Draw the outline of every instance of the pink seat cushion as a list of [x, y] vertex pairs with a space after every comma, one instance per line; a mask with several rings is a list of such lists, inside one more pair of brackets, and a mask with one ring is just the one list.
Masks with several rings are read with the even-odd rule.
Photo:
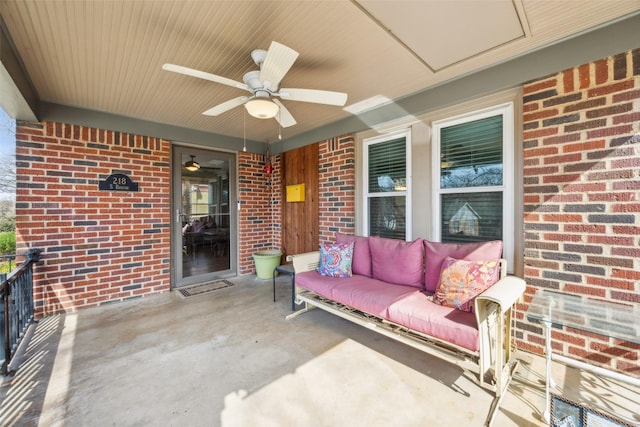
[[334, 287], [339, 286], [348, 280], [358, 280], [359, 276], [353, 276], [350, 278], [334, 278], [321, 275], [316, 270], [299, 273], [295, 274], [295, 281], [296, 285], [304, 288], [330, 299], [332, 298], [332, 291]]
[[439, 305], [428, 300], [427, 293], [418, 292], [407, 296], [391, 304], [388, 310], [389, 316], [388, 320], [397, 323], [428, 335], [473, 351], [479, 351], [477, 322], [474, 314], [449, 307]]
[[381, 318], [388, 319], [388, 307], [397, 301], [409, 295], [420, 292], [415, 287], [394, 285], [361, 275], [354, 275], [349, 278], [335, 278], [323, 276], [314, 271], [297, 274], [295, 278], [297, 285], [327, 298]]
[[502, 252], [502, 241], [497, 240], [484, 242], [462, 243], [463, 244], [434, 242], [423, 240], [425, 252], [425, 261], [424, 282], [426, 290], [430, 292], [435, 292], [438, 284], [443, 261], [448, 257], [470, 261], [496, 260], [501, 258]]
[[332, 291], [333, 299], [344, 304], [362, 311], [379, 317], [385, 319], [389, 319], [388, 309], [394, 303], [410, 295], [421, 292], [420, 290], [411, 286], [394, 285], [371, 278], [362, 278], [365, 279], [359, 282], [352, 281], [341, 286], [334, 287]]
[[423, 251], [422, 239], [419, 238], [412, 242], [407, 242], [400, 240], [370, 236], [369, 240], [372, 262], [372, 277], [389, 283], [416, 287], [422, 289], [424, 288]]
[[352, 265], [353, 274], [357, 274], [371, 277], [372, 275], [371, 257], [368, 238], [361, 236], [348, 235], [340, 233], [336, 233], [336, 243], [347, 243], [354, 242]]

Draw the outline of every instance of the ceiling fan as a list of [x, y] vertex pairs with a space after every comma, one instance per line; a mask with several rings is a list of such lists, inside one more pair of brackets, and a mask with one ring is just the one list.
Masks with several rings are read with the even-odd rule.
[[307, 102], [340, 106], [344, 106], [347, 99], [347, 93], [311, 89], [280, 88], [281, 81], [296, 60], [299, 54], [294, 50], [273, 40], [267, 52], [261, 49], [252, 51], [251, 56], [253, 60], [260, 69], [248, 72], [243, 77], [244, 83], [206, 72], [168, 63], [163, 65], [164, 70], [170, 71], [223, 84], [250, 92], [250, 95], [241, 96], [222, 103], [203, 112], [204, 115], [217, 116], [243, 104], [251, 116], [264, 119], [274, 118], [285, 128], [297, 124], [296, 120], [277, 97], [283, 100]]

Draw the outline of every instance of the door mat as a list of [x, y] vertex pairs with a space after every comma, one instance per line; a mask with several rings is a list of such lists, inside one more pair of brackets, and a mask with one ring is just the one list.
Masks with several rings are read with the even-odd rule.
[[189, 287], [185, 288], [179, 290], [183, 297], [188, 297], [195, 296], [225, 288], [233, 286], [235, 284], [226, 280], [215, 280], [217, 281], [210, 282]]

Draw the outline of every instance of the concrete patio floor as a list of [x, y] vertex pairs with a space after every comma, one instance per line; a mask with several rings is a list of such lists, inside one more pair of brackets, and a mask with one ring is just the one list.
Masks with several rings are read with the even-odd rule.
[[[318, 309], [290, 320], [283, 318], [290, 313], [289, 277], [278, 277], [277, 302], [272, 303], [271, 282], [246, 276], [229, 279], [235, 286], [184, 299], [178, 291], [85, 310], [72, 314], [50, 316], [39, 321], [19, 361], [20, 367], [14, 376], [0, 378], [0, 426], [205, 426], [483, 426], [492, 396], [474, 383], [470, 373]], [[640, 424], [640, 407], [638, 390], [557, 364], [553, 372], [557, 393]], [[544, 363], [540, 356], [519, 352], [520, 365], [492, 425], [497, 426], [544, 426], [541, 416], [544, 406]]]

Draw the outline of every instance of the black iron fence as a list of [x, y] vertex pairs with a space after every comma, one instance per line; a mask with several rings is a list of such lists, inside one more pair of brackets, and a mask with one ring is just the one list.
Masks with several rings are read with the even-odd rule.
[[25, 261], [13, 271], [8, 274], [0, 272], [0, 294], [2, 298], [2, 304], [0, 308], [0, 337], [3, 344], [3, 349], [0, 353], [2, 360], [2, 374], [7, 375], [9, 371], [9, 364], [28, 327], [33, 320], [34, 312], [33, 287], [33, 263], [40, 261], [40, 249], [30, 249], [25, 255]]

